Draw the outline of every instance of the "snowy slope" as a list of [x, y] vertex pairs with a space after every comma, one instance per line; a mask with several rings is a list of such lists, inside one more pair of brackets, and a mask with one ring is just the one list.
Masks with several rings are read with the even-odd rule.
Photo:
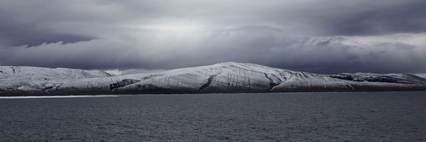
[[53, 69], [49, 68], [34, 67], [16, 66], [0, 66], [0, 79], [19, 79], [40, 80], [51, 80], [76, 79], [91, 78], [102, 77], [106, 77], [111, 76], [105, 72], [101, 71], [89, 71], [76, 69], [58, 68]]
[[47, 83], [57, 81], [77, 80], [81, 79], [92, 78], [98, 78], [111, 77], [108, 73], [101, 71], [90, 71], [74, 69], [58, 68], [53, 69], [49, 68], [32, 67], [18, 66], [0, 66], [0, 89], [4, 90], [8, 89], [27, 90], [35, 90], [39, 89], [38, 84], [43, 83]]
[[416, 76], [426, 79], [426, 73], [421, 73], [423, 74], [415, 74]]
[[297, 91], [331, 91], [386, 90], [417, 90], [426, 88], [426, 80], [417, 76], [409, 74], [396, 74], [348, 73], [327, 75], [292, 71], [253, 64], [243, 63], [226, 62], [212, 65], [186, 68], [146, 73], [142, 73], [114, 76], [110, 76], [104, 72], [96, 71], [87, 71], [67, 69], [54, 69], [23, 67], [19, 69], [15, 68], [15, 72], [22, 72], [14, 76], [11, 67], [2, 67], [1, 71], [5, 71], [7, 75], [0, 76], [0, 94], [24, 94], [28, 92], [46, 95], [53, 94], [100, 94], [123, 93], [184, 93], [207, 92], [274, 92]]

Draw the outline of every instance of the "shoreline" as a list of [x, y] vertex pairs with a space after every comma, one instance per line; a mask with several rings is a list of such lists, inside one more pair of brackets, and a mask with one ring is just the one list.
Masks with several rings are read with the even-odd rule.
[[298, 91], [292, 92], [250, 92], [228, 93], [222, 93], [218, 92], [214, 93], [151, 93], [143, 94], [145, 93], [135, 94], [114, 94], [92, 95], [62, 95], [38, 96], [34, 95], [26, 96], [0, 96], [0, 100], [15, 99], [46, 99], [65, 98], [96, 98], [113, 97], [134, 96], [156, 96], [167, 95], [165, 96], [174, 95], [190, 95], [197, 94], [201, 95], [222, 94], [227, 94], [231, 95], [236, 94], [261, 94], [259, 95], [266, 94], [287, 94], [314, 93], [378, 93], [376, 92], [384, 93], [389, 92], [387, 93], [402, 92], [426, 92], [426, 90], [394, 90], [390, 91], [320, 91], [316, 92], [302, 91], [296, 92]]

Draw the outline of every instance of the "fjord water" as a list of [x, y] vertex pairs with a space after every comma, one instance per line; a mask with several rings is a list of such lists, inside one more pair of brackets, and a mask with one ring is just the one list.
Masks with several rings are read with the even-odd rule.
[[107, 97], [53, 98], [0, 99], [0, 141], [411, 141], [426, 141], [426, 92], [395, 92], [339, 93], [284, 93], [262, 94], [190, 94], [168, 95], [150, 95]]

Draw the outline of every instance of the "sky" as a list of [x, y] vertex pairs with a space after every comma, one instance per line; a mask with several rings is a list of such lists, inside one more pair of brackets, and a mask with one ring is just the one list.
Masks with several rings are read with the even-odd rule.
[[168, 69], [211, 64], [230, 61], [260, 64], [275, 67], [303, 71], [322, 73], [353, 72], [372, 72], [383, 73], [400, 72], [417, 73], [426, 72], [426, 0], [420, 0], [257, 0], [129, 0], [123, 1], [109, 0], [0, 0], [0, 65], [36, 66], [45, 67], [62, 67], [88, 69]]

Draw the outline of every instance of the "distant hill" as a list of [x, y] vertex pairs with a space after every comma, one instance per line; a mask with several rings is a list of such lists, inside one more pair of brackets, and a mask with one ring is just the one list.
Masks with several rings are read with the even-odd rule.
[[32, 95], [70, 95], [89, 94], [93, 95], [100, 94], [135, 94], [158, 93], [212, 93], [219, 92], [223, 93], [254, 92], [282, 92], [305, 91], [393, 91], [416, 90], [426, 90], [426, 79], [420, 75], [410, 74], [385, 74], [363, 73], [321, 74], [294, 71], [269, 67], [255, 64], [245, 63], [226, 62], [212, 65], [184, 68], [154, 72], [117, 75], [114, 76], [103, 71], [90, 71], [74, 69], [58, 68], [23, 67], [17, 66], [0, 66], [0, 95], [5, 96]]

